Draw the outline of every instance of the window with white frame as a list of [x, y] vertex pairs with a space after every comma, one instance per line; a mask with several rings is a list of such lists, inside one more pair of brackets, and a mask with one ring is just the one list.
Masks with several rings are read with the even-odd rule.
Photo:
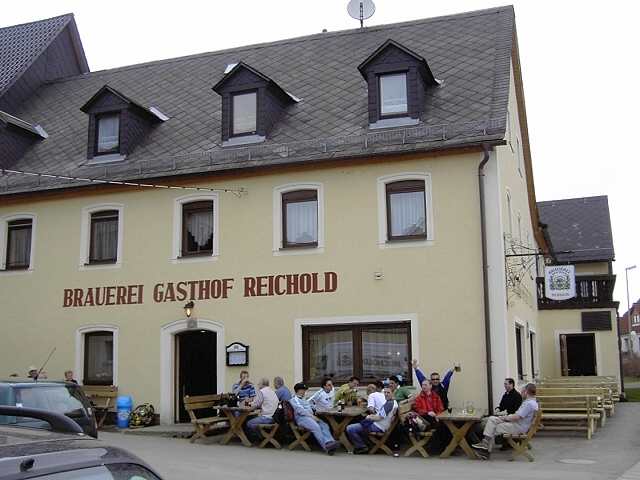
[[640, 325], [640, 315], [638, 314], [636, 314], [632, 316], [632, 325]]
[[83, 208], [81, 215], [81, 237], [80, 268], [108, 268], [121, 266], [122, 261], [123, 237], [123, 222], [124, 206], [120, 204], [98, 204]]
[[215, 259], [219, 253], [219, 210], [217, 193], [187, 195], [177, 198], [174, 205], [174, 235], [173, 260], [179, 261], [186, 260], [198, 261]]
[[281, 186], [274, 188], [274, 253], [288, 253], [321, 252], [324, 246], [324, 220], [323, 189], [320, 183], [300, 183]]
[[406, 72], [398, 72], [400, 73], [384, 74], [379, 76], [380, 112], [380, 118], [406, 115], [408, 112], [407, 87], [407, 76]]
[[76, 330], [75, 371], [82, 383], [88, 385], [118, 385], [118, 327], [106, 324], [94, 324], [81, 327]]
[[396, 246], [404, 244], [412, 245], [416, 242], [425, 242], [433, 240], [433, 220], [431, 194], [431, 176], [427, 173], [404, 173], [378, 178], [379, 240], [379, 245]]
[[0, 269], [8, 271], [24, 271], [33, 269], [34, 238], [35, 232], [35, 216], [30, 214], [22, 214], [0, 218], [0, 226], [2, 229], [2, 242], [0, 245]]
[[103, 114], [96, 117], [96, 146], [95, 151], [97, 155], [115, 153], [119, 152], [120, 142], [119, 130], [120, 126], [120, 113], [110, 113], [108, 114]]
[[257, 92], [253, 91], [245, 93], [235, 94], [232, 97], [232, 136], [245, 135], [250, 135], [255, 133], [257, 128]]

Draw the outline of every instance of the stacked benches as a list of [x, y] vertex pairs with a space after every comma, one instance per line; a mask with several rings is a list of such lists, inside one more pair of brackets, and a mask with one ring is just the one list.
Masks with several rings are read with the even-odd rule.
[[543, 430], [552, 431], [584, 431], [589, 440], [598, 427], [605, 427], [606, 419], [615, 413], [615, 403], [619, 398], [618, 381], [610, 377], [561, 377], [559, 378], [547, 378], [537, 384], [537, 397], [542, 413]]

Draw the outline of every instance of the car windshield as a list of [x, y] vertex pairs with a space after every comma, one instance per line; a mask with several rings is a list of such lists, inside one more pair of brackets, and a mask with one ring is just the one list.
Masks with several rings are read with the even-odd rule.
[[39, 479], [54, 480], [159, 480], [161, 479], [145, 468], [139, 465], [127, 463], [121, 463], [117, 464], [110, 464], [102, 466], [62, 472], [38, 477]]
[[42, 409], [58, 413], [71, 415], [75, 414], [82, 414], [87, 405], [84, 404], [82, 395], [77, 387], [64, 385], [58, 386], [47, 386], [16, 388], [15, 393], [15, 405], [21, 407]]

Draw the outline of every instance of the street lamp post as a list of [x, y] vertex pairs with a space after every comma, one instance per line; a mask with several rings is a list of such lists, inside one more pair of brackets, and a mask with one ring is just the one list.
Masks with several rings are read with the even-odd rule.
[[631, 325], [630, 320], [631, 313], [630, 312], [630, 306], [629, 287], [628, 276], [628, 272], [636, 268], [636, 265], [631, 265], [633, 266], [626, 267], [625, 270], [626, 289], [627, 301], [627, 307], [628, 307], [627, 311], [629, 314], [629, 325]]

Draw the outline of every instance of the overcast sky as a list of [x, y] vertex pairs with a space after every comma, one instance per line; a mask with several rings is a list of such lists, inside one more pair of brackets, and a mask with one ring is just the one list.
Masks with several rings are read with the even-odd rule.
[[[621, 303], [621, 313], [626, 310], [625, 267], [638, 263], [638, 269], [629, 273], [631, 301], [640, 298], [640, 222], [639, 214], [640, 168], [636, 140], [640, 135], [639, 55], [640, 37], [640, 4], [633, 1], [573, 1], [523, 0], [514, 2], [523, 75], [537, 197], [541, 200], [608, 194], [616, 253], [615, 272], [618, 276], [615, 296]], [[322, 32], [323, 28], [333, 31], [356, 27], [358, 23], [346, 14], [347, 0], [271, 0], [150, 2], [139, 0], [99, 2], [83, 0], [34, 0], [19, 2], [3, 2], [0, 18], [1, 27], [74, 12], [91, 70], [96, 70]], [[365, 25], [377, 25], [499, 6], [508, 2], [485, 0], [376, 0], [376, 13]]]

